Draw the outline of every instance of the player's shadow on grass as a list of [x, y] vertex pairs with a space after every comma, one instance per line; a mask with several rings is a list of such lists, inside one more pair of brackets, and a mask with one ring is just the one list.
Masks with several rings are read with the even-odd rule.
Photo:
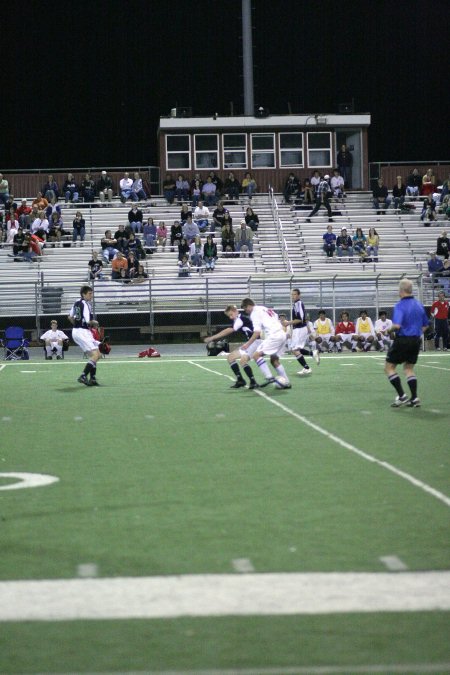
[[82, 391], [87, 388], [86, 386], [82, 385], [78, 384], [80, 385], [75, 385], [71, 386], [63, 387], [56, 388], [56, 391], [63, 393], [72, 393], [76, 391]]

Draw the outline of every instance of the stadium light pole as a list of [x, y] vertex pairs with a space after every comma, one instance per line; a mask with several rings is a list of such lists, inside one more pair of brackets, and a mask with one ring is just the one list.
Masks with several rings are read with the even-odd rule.
[[253, 71], [253, 54], [252, 31], [251, 6], [251, 0], [242, 0], [242, 33], [243, 55], [243, 71], [244, 93], [244, 115], [254, 115], [254, 94]]

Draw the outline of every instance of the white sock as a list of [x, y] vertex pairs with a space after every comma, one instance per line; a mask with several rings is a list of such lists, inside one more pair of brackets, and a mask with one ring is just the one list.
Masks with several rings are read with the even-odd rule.
[[272, 378], [272, 374], [266, 362], [262, 356], [256, 363], [262, 372], [265, 378], [268, 379]]
[[288, 381], [288, 378], [285, 370], [282, 364], [281, 364], [275, 368], [277, 374], [287, 379]]

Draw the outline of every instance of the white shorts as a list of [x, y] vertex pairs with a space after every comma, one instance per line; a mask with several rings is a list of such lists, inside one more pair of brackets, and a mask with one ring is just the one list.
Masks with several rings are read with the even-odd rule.
[[336, 334], [336, 338], [337, 337], [341, 338], [342, 342], [351, 342], [352, 340], [353, 333], [342, 334], [338, 333], [340, 334]]
[[271, 355], [281, 356], [285, 353], [287, 336], [284, 331], [280, 333], [276, 333], [272, 336], [264, 339], [259, 346], [258, 351], [266, 355]]
[[259, 339], [254, 341], [247, 350], [245, 350], [241, 348], [238, 350], [241, 356], [243, 356], [248, 355], [250, 359], [257, 350], [258, 352], [258, 349], [262, 342], [263, 341]]
[[360, 337], [364, 338], [365, 340], [373, 334], [370, 333], [360, 333], [359, 336]]
[[299, 328], [295, 328], [292, 330], [292, 334], [290, 346], [291, 351], [299, 349], [304, 349], [305, 345], [309, 343], [309, 334], [307, 326]]
[[90, 330], [83, 328], [73, 328], [72, 333], [72, 338], [75, 343], [81, 348], [83, 352], [91, 352], [97, 350], [100, 343], [99, 341], [95, 340]]
[[316, 339], [320, 337], [323, 340], [321, 341], [329, 342], [332, 335], [331, 333], [326, 334], [322, 334], [316, 333], [315, 336]]

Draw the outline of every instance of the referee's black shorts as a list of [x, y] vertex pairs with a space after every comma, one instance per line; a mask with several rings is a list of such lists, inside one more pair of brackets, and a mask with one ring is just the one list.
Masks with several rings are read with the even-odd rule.
[[397, 336], [394, 341], [387, 354], [386, 359], [388, 363], [396, 364], [407, 363], [414, 364], [417, 362], [421, 344], [421, 337], [407, 337]]

